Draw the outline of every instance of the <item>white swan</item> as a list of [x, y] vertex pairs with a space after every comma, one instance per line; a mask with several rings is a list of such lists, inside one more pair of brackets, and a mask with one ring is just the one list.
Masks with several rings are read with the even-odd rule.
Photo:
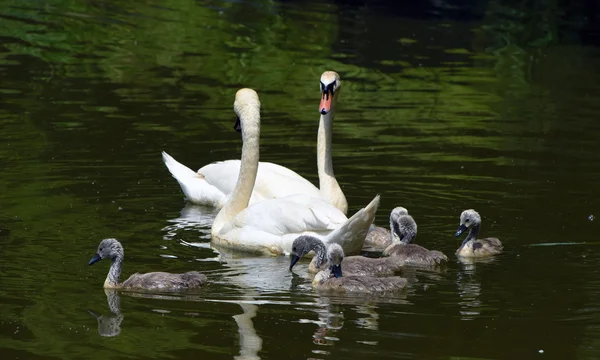
[[[304, 194], [313, 197], [321, 197], [328, 201], [346, 214], [348, 205], [345, 197], [334, 175], [331, 153], [331, 130], [334, 113], [341, 86], [339, 75], [331, 71], [327, 71], [322, 74], [320, 81], [321, 93], [321, 102], [319, 107], [320, 119], [317, 142], [317, 163], [320, 189], [295, 172], [285, 167], [273, 163], [265, 162], [259, 162], [257, 180], [250, 199], [251, 205], [262, 200], [280, 198], [295, 194]], [[195, 172], [178, 162], [163, 150], [162, 154], [163, 160], [172, 175], [179, 183], [183, 192], [190, 202], [221, 208], [232, 194], [240, 170], [240, 160], [228, 160], [207, 165]]]
[[303, 234], [310, 234], [320, 239], [327, 244], [334, 242], [340, 244], [346, 253], [358, 253], [363, 245], [369, 227], [372, 223], [379, 204], [379, 194], [374, 198], [368, 206], [360, 210], [349, 219], [337, 208], [325, 200], [302, 194], [298, 194], [278, 199], [265, 200], [248, 207], [249, 202], [256, 179], [259, 166], [260, 110], [260, 102], [255, 91], [250, 89], [242, 89], [237, 92], [234, 109], [239, 118], [235, 128], [241, 127], [243, 141], [240, 172], [233, 193], [217, 215], [211, 229], [211, 243], [217, 246], [239, 251], [271, 255], [289, 254], [292, 250], [292, 244], [295, 238]]

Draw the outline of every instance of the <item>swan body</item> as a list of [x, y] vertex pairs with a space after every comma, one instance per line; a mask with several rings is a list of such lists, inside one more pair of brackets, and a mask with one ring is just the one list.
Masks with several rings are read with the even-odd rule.
[[384, 250], [383, 255], [395, 258], [404, 265], [416, 267], [437, 267], [445, 265], [448, 260], [447, 256], [439, 251], [433, 250], [429, 250], [419, 245], [411, 243], [415, 238], [417, 234], [417, 225], [411, 215], [402, 215], [394, 219], [390, 218], [390, 224], [393, 242]]
[[327, 252], [327, 256], [330, 267], [317, 273], [312, 283], [314, 288], [321, 291], [326, 291], [346, 293], [366, 293], [370, 294], [377, 293], [387, 293], [402, 290], [407, 286], [407, 279], [398, 276], [384, 277], [378, 277], [354, 275], [347, 276], [343, 276], [343, 266], [344, 254], [343, 249], [336, 243], [329, 245]]
[[240, 89], [236, 95], [234, 106], [240, 125], [243, 141], [241, 166], [237, 182], [230, 198], [217, 214], [211, 229], [211, 241], [214, 245], [236, 251], [272, 255], [290, 254], [292, 247], [292, 242], [297, 236], [308, 233], [319, 238], [326, 243], [339, 242], [348, 253], [357, 253], [362, 248], [367, 231], [373, 220], [379, 204], [379, 194], [365, 207], [348, 219], [340, 210], [324, 199], [301, 194], [294, 195], [283, 198], [265, 200], [248, 206], [258, 169], [260, 126], [260, 102], [255, 91], [248, 89]]
[[188, 272], [181, 274], [175, 274], [163, 272], [154, 272], [142, 274], [136, 273], [130, 276], [128, 279], [121, 283], [119, 279], [121, 273], [122, 263], [124, 256], [124, 249], [119, 241], [111, 238], [102, 240], [99, 245], [96, 253], [89, 263], [90, 266], [103, 259], [112, 259], [110, 270], [104, 283], [104, 288], [109, 289], [140, 289], [154, 291], [176, 291], [200, 287], [207, 282], [206, 276], [196, 271]]
[[481, 223], [481, 217], [475, 210], [470, 209], [462, 212], [460, 218], [460, 224], [455, 236], [457, 237], [461, 235], [465, 230], [470, 229], [468, 236], [464, 240], [459, 248], [456, 252], [456, 255], [460, 257], [471, 258], [476, 258], [492, 256], [501, 253], [504, 247], [498, 238], [492, 238], [476, 239], [480, 229]]
[[[320, 117], [317, 142], [317, 163], [320, 189], [295, 172], [285, 167], [269, 162], [260, 162], [255, 185], [249, 203], [251, 205], [267, 199], [274, 199], [281, 198], [296, 194], [302, 194], [315, 198], [322, 198], [332, 204], [346, 215], [348, 206], [347, 201], [334, 175], [331, 150], [332, 125], [337, 99], [341, 86], [341, 82], [337, 73], [326, 70], [321, 77], [322, 100], [319, 107]], [[238, 177], [241, 165], [240, 160], [229, 160], [212, 163], [203, 167], [196, 172], [178, 162], [163, 150], [162, 155], [163, 161], [172, 175], [178, 182], [187, 199], [192, 203], [212, 206], [221, 209], [232, 194]]]

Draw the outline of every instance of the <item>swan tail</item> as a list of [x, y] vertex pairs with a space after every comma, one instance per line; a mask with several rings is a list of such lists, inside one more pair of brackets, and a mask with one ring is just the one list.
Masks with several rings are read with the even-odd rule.
[[167, 153], [163, 151], [162, 156], [163, 161], [167, 167], [172, 176], [179, 181], [182, 181], [179, 179], [184, 179], [188, 178], [197, 177], [197, 173], [177, 161]]
[[184, 194], [189, 201], [196, 204], [209, 205], [218, 206], [222, 200], [223, 195], [215, 188], [208, 183], [203, 176], [195, 172], [177, 161], [163, 150], [162, 155], [163, 161], [171, 174], [178, 182]]
[[335, 242], [342, 246], [345, 254], [349, 255], [358, 254], [362, 248], [368, 231], [374, 220], [380, 201], [380, 195], [377, 195], [366, 207], [359, 210], [342, 225], [327, 236], [327, 242], [331, 243]]

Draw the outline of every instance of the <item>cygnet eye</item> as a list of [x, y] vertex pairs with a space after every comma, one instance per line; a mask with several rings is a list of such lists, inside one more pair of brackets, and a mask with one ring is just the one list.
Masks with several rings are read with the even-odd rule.
[[99, 251], [102, 251], [104, 249], [100, 248]]
[[470, 220], [471, 219], [466, 219], [465, 223], [466, 222], [467, 224]]
[[293, 247], [293, 251], [296, 251], [296, 247]]

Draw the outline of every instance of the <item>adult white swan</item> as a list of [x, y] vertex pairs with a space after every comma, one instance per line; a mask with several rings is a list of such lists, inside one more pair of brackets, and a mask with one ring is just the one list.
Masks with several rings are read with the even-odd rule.
[[[338, 96], [341, 88], [341, 83], [338, 73], [331, 71], [325, 71], [320, 78], [321, 102], [319, 106], [320, 119], [317, 142], [317, 161], [320, 189], [295, 172], [285, 167], [269, 162], [260, 162], [256, 182], [250, 200], [250, 205], [266, 199], [280, 198], [295, 194], [302, 194], [325, 199], [346, 214], [348, 205], [345, 197], [334, 175], [331, 152], [332, 123]], [[162, 152], [163, 161], [172, 175], [179, 183], [183, 192], [190, 202], [221, 208], [232, 194], [240, 167], [240, 160], [227, 160], [206, 165], [196, 172], [181, 164], [165, 152]]]
[[327, 243], [335, 242], [341, 245], [345, 252], [358, 253], [363, 245], [369, 227], [372, 223], [379, 204], [379, 194], [374, 198], [368, 206], [360, 210], [349, 219], [337, 208], [323, 199], [303, 194], [292, 195], [284, 198], [265, 200], [248, 206], [259, 168], [260, 106], [258, 96], [254, 90], [242, 89], [237, 92], [234, 107], [238, 120], [234, 128], [242, 133], [243, 143], [239, 175], [231, 196], [218, 213], [211, 228], [211, 242], [218, 247], [223, 247], [238, 251], [272, 255], [291, 253], [293, 240], [301, 234], [310, 234]]

